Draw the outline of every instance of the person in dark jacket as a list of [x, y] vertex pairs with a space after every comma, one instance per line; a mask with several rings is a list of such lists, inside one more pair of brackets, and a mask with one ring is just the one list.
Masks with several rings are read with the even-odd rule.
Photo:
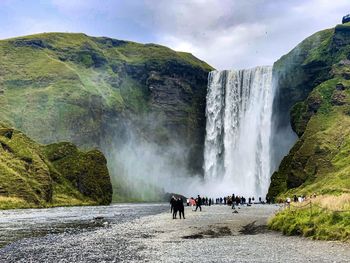
[[176, 199], [173, 195], [170, 200], [171, 212], [172, 214], [173, 212], [176, 201]]
[[201, 212], [202, 211], [201, 208], [202, 202], [202, 198], [200, 196], [199, 194], [196, 200], [196, 208], [195, 210], [196, 212], [199, 207]]
[[176, 202], [177, 209], [179, 212], [180, 220], [181, 218], [185, 219], [184, 210], [184, 206], [182, 198], [178, 198], [178, 200]]
[[177, 217], [177, 213], [179, 210], [179, 204], [177, 199], [175, 198], [173, 205], [173, 210], [172, 208], [173, 213], [172, 216], [173, 214], [173, 219], [176, 219]]

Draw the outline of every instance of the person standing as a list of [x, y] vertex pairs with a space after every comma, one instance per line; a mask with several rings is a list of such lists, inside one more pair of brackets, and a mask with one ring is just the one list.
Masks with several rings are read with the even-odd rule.
[[175, 206], [176, 200], [176, 199], [173, 195], [170, 200], [171, 212], [172, 214]]
[[[178, 198], [176, 205], [178, 208], [180, 219], [182, 218], [185, 219], [184, 210], [184, 206], [182, 198]], [[175, 217], [176, 219], [176, 216]]]
[[235, 196], [233, 193], [231, 198], [232, 200], [232, 209], [235, 209]]
[[200, 211], [202, 211], [201, 208], [202, 200], [199, 194], [196, 201], [196, 208], [195, 210], [196, 212], [199, 207]]
[[298, 197], [295, 195], [294, 194], [293, 200], [294, 202], [298, 202]]

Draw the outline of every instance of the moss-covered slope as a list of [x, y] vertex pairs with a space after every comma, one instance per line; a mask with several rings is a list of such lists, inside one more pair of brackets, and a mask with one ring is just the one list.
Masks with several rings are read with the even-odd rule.
[[289, 154], [283, 159], [278, 171], [273, 174], [268, 195], [274, 197], [295, 194], [308, 194], [314, 192], [323, 194], [334, 193], [350, 192], [350, 47], [350, 24], [337, 25], [337, 27], [319, 32], [306, 39], [288, 54], [275, 63], [274, 68], [275, 79], [278, 79], [279, 89], [275, 103], [275, 107], [280, 108], [279, 115], [276, 121], [280, 126], [285, 126], [290, 119], [294, 131], [298, 134], [299, 138]]
[[[131, 130], [148, 141], [161, 145], [168, 145], [171, 140], [185, 147], [188, 154], [188, 161], [184, 166], [194, 173], [200, 173], [202, 168], [205, 130], [205, 107], [207, 80], [207, 74], [213, 68], [188, 53], [176, 52], [166, 47], [153, 44], [142, 44], [103, 37], [91, 37], [84, 34], [58, 33], [45, 33], [0, 41], [0, 120], [5, 121], [41, 143], [51, 143], [59, 141], [69, 141], [83, 148], [98, 147], [103, 151], [107, 158], [111, 158], [109, 164], [114, 165], [115, 161], [110, 156], [111, 151], [119, 148], [127, 139]], [[113, 175], [116, 189], [125, 189], [120, 184], [118, 172]]]
[[176, 134], [196, 142], [198, 137], [202, 137], [202, 127], [205, 121], [204, 115], [207, 74], [212, 68], [188, 53], [176, 52], [166, 47], [153, 44], [141, 44], [101, 37], [90, 37], [84, 34], [47, 33], [0, 41], [0, 119], [7, 121], [33, 138], [44, 143], [66, 140], [85, 146], [99, 146], [109, 138], [110, 130], [120, 129], [122, 119], [150, 111], [159, 113], [164, 119], [164, 123], [171, 135]]
[[95, 150], [87, 152], [79, 151], [73, 144], [67, 143], [60, 143], [49, 145], [42, 145], [37, 143], [29, 138], [24, 134], [0, 123], [0, 208], [15, 208], [38, 207], [94, 204], [110, 204], [112, 196], [112, 189], [105, 158], [101, 152]]

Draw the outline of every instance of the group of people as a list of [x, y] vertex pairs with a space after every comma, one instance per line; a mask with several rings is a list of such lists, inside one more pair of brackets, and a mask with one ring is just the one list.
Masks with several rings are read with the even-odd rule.
[[[307, 200], [308, 200], [307, 196], [301, 195], [300, 196], [294, 195], [293, 200], [294, 203], [298, 203], [297, 202], [301, 203]], [[292, 199], [289, 197], [287, 197], [285, 203], [286, 201], [287, 206], [288, 205], [290, 204]], [[310, 199], [315, 198], [317, 197], [316, 193], [312, 193], [314, 194], [310, 195]]]
[[[215, 204], [220, 204], [232, 206], [237, 205], [237, 206], [239, 205], [256, 203], [256, 201], [254, 197], [249, 197], [248, 200], [243, 196], [235, 196], [235, 194], [232, 194], [232, 196], [228, 196], [217, 198], [215, 200]], [[266, 203], [261, 199], [263, 198], [259, 197], [259, 203]], [[214, 204], [214, 199], [211, 200], [213, 200], [212, 204]]]
[[185, 219], [184, 208], [183, 198], [179, 197], [172, 196], [170, 201], [171, 211], [174, 220], [175, 219], [177, 218], [177, 213], [179, 213], [180, 220], [181, 218]]
[[207, 206], [212, 206], [210, 205], [214, 204], [214, 199], [213, 199], [206, 197], [201, 197], [199, 194], [196, 199], [192, 197], [188, 199], [187, 200], [187, 206], [195, 207], [195, 210], [193, 211], [197, 211], [198, 207], [200, 210], [201, 212], [201, 207], [202, 205]]
[[[197, 211], [198, 209], [202, 212], [202, 206], [210, 206], [216, 204], [226, 205], [231, 206], [234, 210], [235, 206], [244, 205], [251, 206], [251, 204], [256, 203], [255, 197], [249, 197], [248, 200], [243, 196], [240, 196], [233, 194], [231, 196], [227, 196], [214, 199], [215, 198], [201, 197], [199, 194], [196, 199], [192, 197], [187, 199], [187, 206], [191, 206], [193, 211]], [[179, 213], [180, 219], [185, 219], [184, 208], [183, 197], [178, 197], [172, 196], [170, 201], [171, 211], [173, 219], [177, 219], [177, 214]], [[266, 196], [266, 203], [270, 203], [272, 201]], [[259, 198], [259, 203], [265, 203], [260, 196]]]

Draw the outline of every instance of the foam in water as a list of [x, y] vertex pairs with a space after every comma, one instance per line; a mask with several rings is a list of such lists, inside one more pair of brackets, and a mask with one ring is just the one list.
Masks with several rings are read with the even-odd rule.
[[210, 186], [210, 194], [217, 195], [233, 193], [246, 196], [265, 197], [269, 186], [271, 173], [270, 162], [270, 148], [272, 105], [274, 93], [272, 89], [272, 66], [262, 66], [251, 69], [215, 71], [209, 73], [206, 114], [207, 120], [204, 159], [204, 167], [206, 184]]

